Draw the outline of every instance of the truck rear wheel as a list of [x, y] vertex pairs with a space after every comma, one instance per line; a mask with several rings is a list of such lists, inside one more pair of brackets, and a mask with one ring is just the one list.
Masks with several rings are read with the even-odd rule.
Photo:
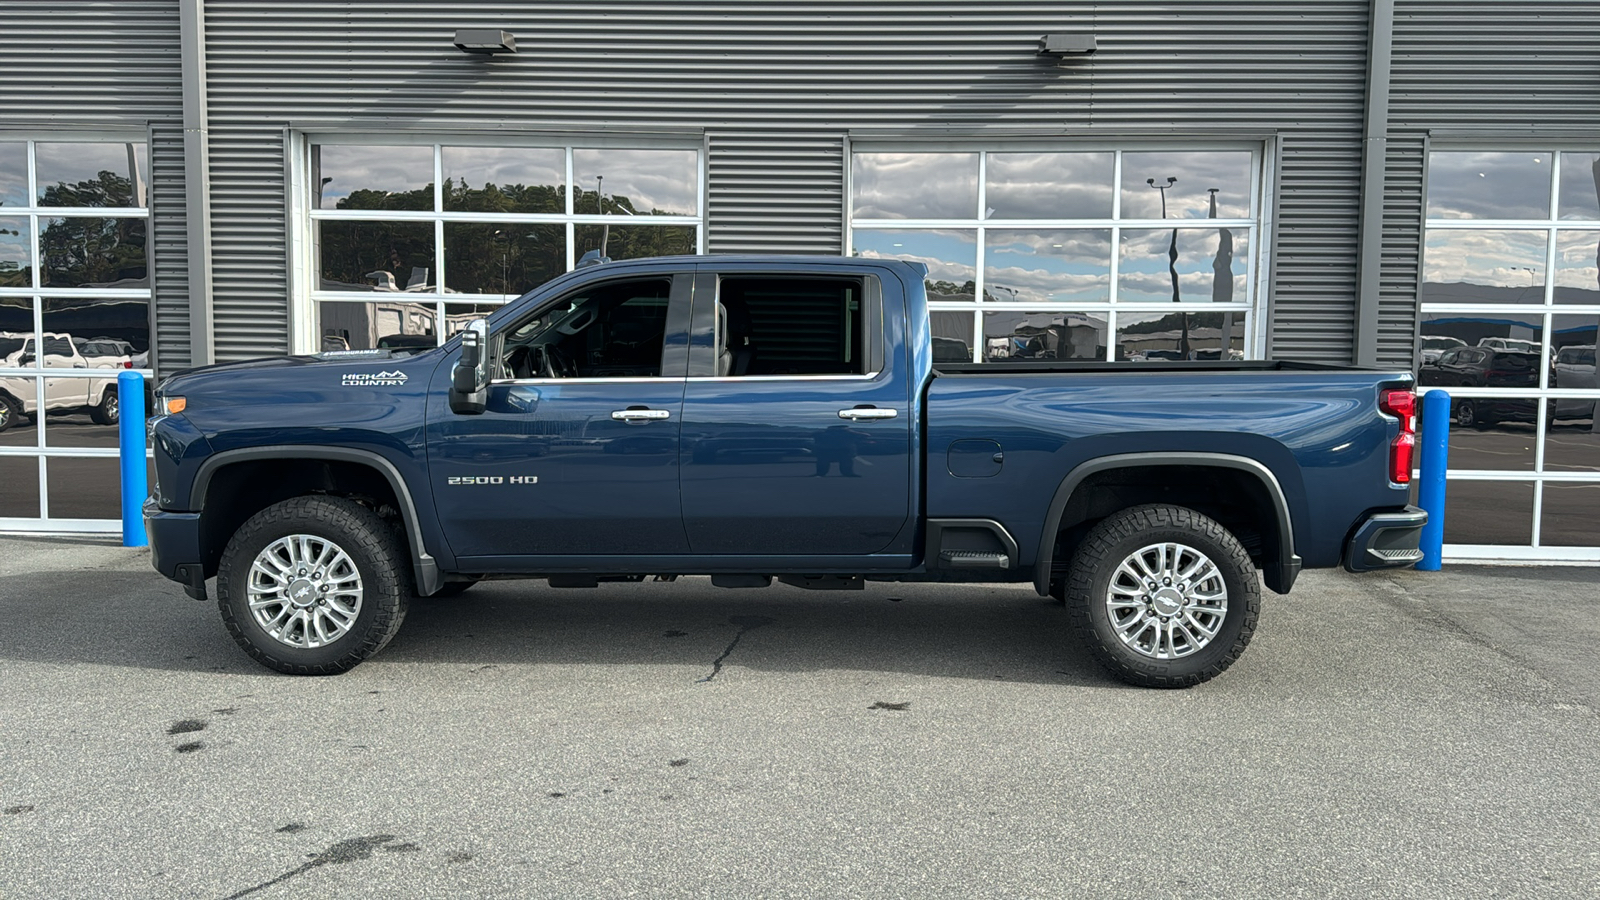
[[1119, 679], [1138, 686], [1172, 688], [1193, 686], [1220, 674], [1241, 655], [1254, 632], [1261, 605], [1257, 572], [1240, 542], [1218, 522], [1194, 510], [1170, 505], [1144, 505], [1121, 510], [1097, 524], [1081, 542], [1066, 581], [1065, 596], [1074, 631], [1102, 665]]
[[246, 521], [231, 538], [220, 560], [217, 585], [219, 609], [230, 634], [250, 656], [267, 667], [289, 674], [336, 674], [348, 670], [381, 650], [401, 627], [412, 591], [408, 556], [397, 535], [376, 513], [350, 500], [325, 496], [304, 496], [271, 505]]

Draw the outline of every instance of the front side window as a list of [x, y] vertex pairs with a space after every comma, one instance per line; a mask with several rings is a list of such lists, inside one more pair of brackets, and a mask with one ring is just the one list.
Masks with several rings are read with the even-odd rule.
[[601, 283], [562, 300], [506, 330], [500, 356], [503, 379], [639, 377], [653, 377], [661, 374], [671, 283], [667, 278]]
[[926, 290], [932, 314], [935, 360], [1000, 362], [1053, 359], [1159, 360], [1243, 359], [1255, 320], [1260, 224], [1261, 150], [1236, 149], [893, 151], [860, 150], [852, 155], [851, 253], [862, 257], [907, 259], [927, 264]]
[[441, 343], [474, 318], [571, 269], [588, 256], [614, 260], [698, 253], [703, 247], [699, 151], [692, 149], [474, 146], [467, 141], [417, 145], [348, 142], [330, 138], [309, 143], [307, 164], [308, 268], [311, 272], [312, 333], [299, 338], [310, 350], [383, 348], [411, 352]]

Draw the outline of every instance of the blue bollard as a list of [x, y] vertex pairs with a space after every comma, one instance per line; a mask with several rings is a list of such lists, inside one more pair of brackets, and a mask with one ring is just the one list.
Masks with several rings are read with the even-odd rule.
[[1420, 546], [1424, 558], [1414, 566], [1420, 571], [1437, 571], [1441, 570], [1446, 498], [1446, 474], [1448, 466], [1448, 441], [1451, 416], [1451, 398], [1446, 391], [1434, 389], [1422, 396], [1421, 448], [1418, 503], [1428, 514], [1428, 520], [1421, 533]]
[[138, 371], [124, 370], [117, 377], [121, 482], [121, 502], [123, 547], [148, 547], [148, 540], [142, 516], [142, 506], [148, 493], [144, 378]]

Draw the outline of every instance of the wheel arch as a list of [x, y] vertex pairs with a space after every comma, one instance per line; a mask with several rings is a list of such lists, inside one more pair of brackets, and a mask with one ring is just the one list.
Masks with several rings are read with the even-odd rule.
[[1056, 543], [1069, 503], [1080, 488], [1094, 476], [1125, 469], [1181, 467], [1220, 469], [1238, 473], [1258, 484], [1265, 494], [1273, 517], [1274, 565], [1263, 569], [1266, 585], [1278, 593], [1288, 593], [1300, 570], [1302, 560], [1295, 554], [1292, 518], [1289, 503], [1278, 478], [1268, 466], [1254, 459], [1231, 454], [1204, 452], [1163, 452], [1117, 454], [1094, 458], [1078, 464], [1060, 482], [1048, 508], [1035, 561], [1034, 586], [1039, 595], [1049, 595]]
[[[402, 533], [412, 560], [416, 586], [423, 595], [437, 589], [441, 579], [437, 560], [428, 552], [415, 502], [406, 481], [393, 463], [377, 452], [358, 448], [299, 445], [272, 445], [223, 451], [208, 457], [198, 469], [191, 493], [189, 507], [205, 515], [207, 498], [217, 477], [231, 467], [243, 464], [314, 460], [363, 467], [376, 473], [389, 488], [402, 524]], [[211, 571], [227, 537], [223, 536], [210, 548], [203, 547], [206, 568]]]

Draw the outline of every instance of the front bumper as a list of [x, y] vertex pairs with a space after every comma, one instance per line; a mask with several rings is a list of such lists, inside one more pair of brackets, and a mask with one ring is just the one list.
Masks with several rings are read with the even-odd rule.
[[152, 567], [161, 575], [184, 585], [185, 593], [195, 600], [207, 600], [203, 558], [200, 545], [200, 512], [174, 512], [160, 509], [154, 498], [147, 498], [142, 508], [142, 512], [151, 550]]
[[1344, 568], [1352, 573], [1377, 569], [1413, 565], [1424, 557], [1420, 548], [1421, 532], [1428, 519], [1427, 511], [1408, 505], [1403, 510], [1375, 513], [1368, 516], [1356, 530], [1347, 545], [1344, 556]]

